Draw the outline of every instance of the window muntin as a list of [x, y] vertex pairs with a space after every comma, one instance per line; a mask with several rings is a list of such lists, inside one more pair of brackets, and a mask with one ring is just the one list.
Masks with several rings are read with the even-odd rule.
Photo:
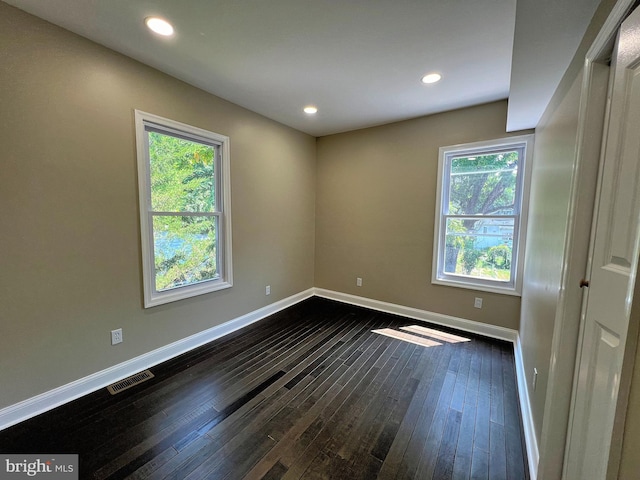
[[440, 148], [440, 152], [435, 237], [433, 283], [507, 293], [518, 294], [520, 283], [518, 275], [521, 265], [523, 242], [523, 199], [525, 168], [529, 162], [525, 159], [531, 152], [532, 135], [494, 141]]
[[141, 218], [145, 308], [209, 292], [232, 286], [231, 259], [229, 172], [229, 141], [227, 137], [136, 110], [136, 120]]

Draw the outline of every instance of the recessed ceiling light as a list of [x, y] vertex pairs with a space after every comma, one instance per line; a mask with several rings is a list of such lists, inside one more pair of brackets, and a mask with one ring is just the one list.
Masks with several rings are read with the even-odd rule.
[[158, 17], [148, 17], [145, 19], [145, 23], [149, 29], [158, 34], [164, 36], [169, 36], [173, 35], [174, 31], [173, 27], [170, 23], [165, 20]]
[[421, 78], [422, 82], [426, 84], [430, 84], [435, 83], [441, 80], [442, 76], [440, 74], [436, 73], [432, 73], [426, 75]]
[[318, 110], [317, 107], [313, 106], [307, 106], [305, 107], [304, 107], [303, 111], [308, 114], [313, 114], [317, 113]]

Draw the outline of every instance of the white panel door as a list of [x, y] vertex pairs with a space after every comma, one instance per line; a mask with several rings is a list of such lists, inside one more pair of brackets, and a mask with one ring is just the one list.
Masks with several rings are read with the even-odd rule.
[[637, 268], [640, 239], [639, 225], [640, 203], [640, 10], [636, 9], [622, 24], [612, 61], [613, 81], [608, 127], [606, 135], [600, 194], [595, 223], [589, 292], [584, 313], [582, 340], [577, 369], [577, 377], [565, 475], [566, 479], [604, 479], [606, 475], [619, 385]]

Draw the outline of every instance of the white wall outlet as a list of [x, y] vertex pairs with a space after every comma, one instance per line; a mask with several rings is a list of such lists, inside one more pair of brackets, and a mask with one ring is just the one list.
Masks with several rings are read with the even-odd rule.
[[120, 329], [112, 330], [111, 333], [111, 344], [114, 345], [118, 344], [123, 342], [123, 335], [121, 327]]
[[474, 306], [476, 308], [482, 308], [483, 299], [480, 297], [475, 297]]
[[267, 285], [265, 288], [265, 295], [270, 295], [271, 291], [270, 285]]
[[534, 368], [532, 386], [534, 392], [535, 392], [537, 384], [538, 373], [537, 368]]
[[356, 286], [361, 287], [362, 285], [362, 279], [361, 277], [357, 277], [356, 282]]

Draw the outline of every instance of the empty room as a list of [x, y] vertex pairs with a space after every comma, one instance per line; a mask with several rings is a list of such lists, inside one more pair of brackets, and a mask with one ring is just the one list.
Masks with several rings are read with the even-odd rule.
[[640, 470], [640, 369], [636, 368], [640, 315], [640, 284], [636, 284], [640, 245], [640, 89], [635, 89], [640, 61], [640, 11], [633, 0], [481, 0], [470, 2], [431, 0], [114, 1], [108, 0], [1, 0], [0, 11], [0, 478], [303, 479], [636, 479]]

